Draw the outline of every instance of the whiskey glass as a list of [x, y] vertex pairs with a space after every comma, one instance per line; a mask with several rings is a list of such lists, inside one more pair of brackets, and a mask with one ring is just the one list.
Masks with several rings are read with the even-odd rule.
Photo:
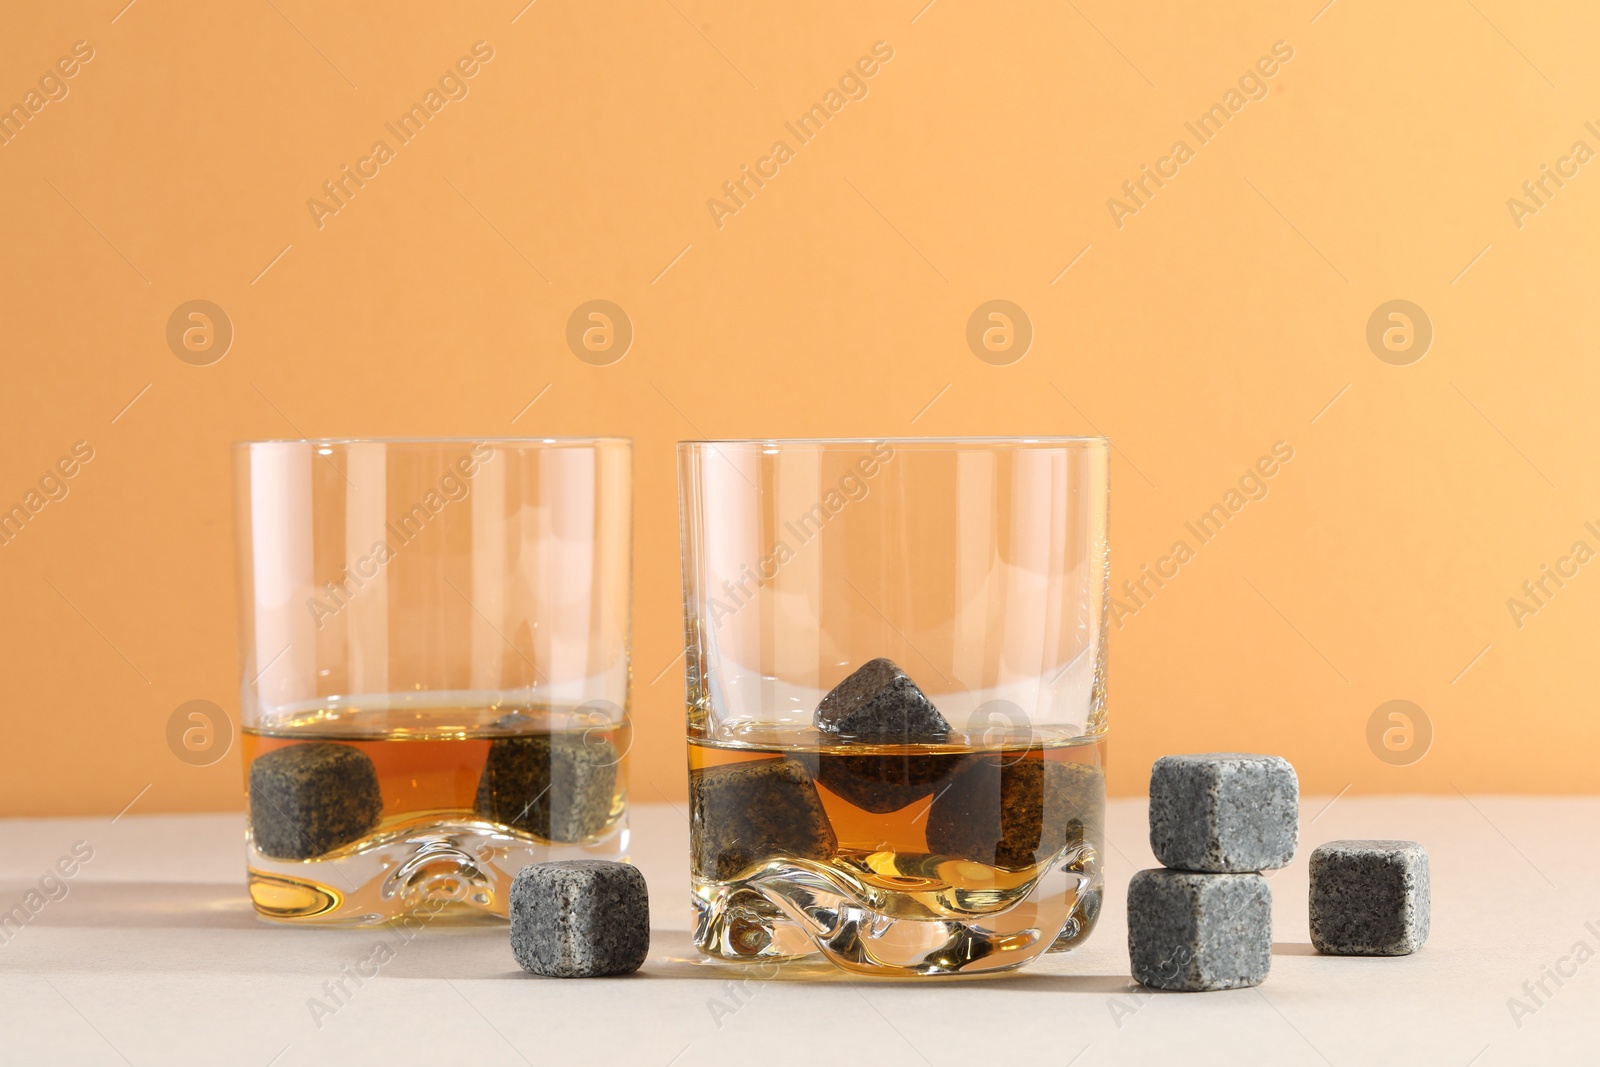
[[1096, 923], [1102, 891], [1108, 581], [1108, 442], [1102, 438], [1040, 438], [692, 441], [678, 444], [685, 617], [694, 941], [712, 959], [750, 963], [823, 959], [855, 973], [887, 976], [973, 974], [1005, 970], [1082, 942]]
[[242, 724], [249, 892], [260, 915], [282, 921], [362, 925], [413, 916], [506, 917], [511, 878], [527, 863], [551, 859], [624, 857], [628, 843], [625, 766], [630, 730], [631, 442], [619, 438], [260, 441], [235, 445]]

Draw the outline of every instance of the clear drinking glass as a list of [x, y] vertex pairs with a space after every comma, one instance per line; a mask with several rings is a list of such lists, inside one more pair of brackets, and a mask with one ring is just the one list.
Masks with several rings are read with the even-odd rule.
[[631, 443], [623, 438], [524, 440], [333, 440], [244, 442], [235, 451], [243, 675], [241, 701], [250, 893], [259, 912], [271, 919], [363, 924], [418, 914], [507, 915], [510, 880], [523, 865], [551, 858], [621, 858], [627, 848], [625, 762], [630, 740]]
[[684, 570], [695, 941], [712, 958], [748, 962], [822, 957], [853, 972], [878, 975], [972, 974], [1008, 969], [1083, 941], [1096, 922], [1102, 891], [1108, 549], [1108, 442], [1100, 438], [695, 441], [678, 444]]

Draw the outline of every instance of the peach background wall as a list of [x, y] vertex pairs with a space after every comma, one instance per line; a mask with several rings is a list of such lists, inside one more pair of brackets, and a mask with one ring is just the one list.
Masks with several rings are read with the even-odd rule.
[[[672, 442], [697, 436], [1090, 433], [1113, 437], [1113, 551], [1117, 584], [1163, 567], [1169, 577], [1122, 601], [1111, 650], [1112, 786], [1134, 793], [1161, 752], [1240, 748], [1289, 756], [1310, 792], [1590, 791], [1596, 785], [1600, 562], [1595, 276], [1600, 200], [1599, 12], [1583, 4], [1464, 3], [982, 4], [959, 0], [756, 6], [700, 0], [409, 5], [108, 1], [9, 6], [0, 29], [0, 104], [21, 104], [0, 147], [0, 505], [41, 505], [0, 547], [1, 814], [237, 807], [238, 751], [178, 758], [167, 725], [184, 703], [204, 699], [238, 714], [228, 442], [300, 435], [628, 434], [637, 439], [634, 786], [643, 800], [682, 795], [680, 620]], [[568, 318], [591, 300], [613, 301], [632, 326], [626, 353], [569, 347]], [[433, 88], [437, 110], [408, 142], [386, 128]], [[807, 142], [786, 127], [816, 103], [829, 119]], [[1229, 517], [1204, 543], [1187, 526], [1219, 503]], [[749, 166], [768, 176], [735, 201], [722, 190]], [[1293, 452], [1268, 480], [1244, 477], [1273, 450]], [[210, 301], [212, 335], [182, 305]], [[973, 313], [1007, 300], [1009, 321]]]

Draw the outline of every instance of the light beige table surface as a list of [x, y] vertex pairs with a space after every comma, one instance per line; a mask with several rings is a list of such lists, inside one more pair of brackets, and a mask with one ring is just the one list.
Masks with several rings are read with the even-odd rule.
[[[29, 926], [0, 943], [0, 1062], [7, 1064], [454, 1064], [667, 1064], [1047, 1065], [1167, 1062], [1187, 1064], [1600, 1063], [1600, 922], [1600, 799], [1346, 797], [1303, 802], [1300, 856], [1273, 878], [1275, 941], [1272, 975], [1260, 989], [1204, 994], [1147, 994], [1130, 981], [1125, 938], [1125, 885], [1132, 870], [1151, 865], [1142, 801], [1111, 804], [1107, 907], [1089, 944], [1007, 977], [958, 982], [767, 981], [736, 987], [714, 968], [688, 962], [687, 823], [679, 809], [655, 804], [634, 809], [634, 858], [650, 880], [654, 935], [650, 959], [635, 977], [589, 981], [540, 979], [517, 971], [502, 927], [427, 928], [331, 1014], [315, 1018], [309, 1002], [393, 931], [286, 928], [256, 920], [242, 887], [241, 815], [0, 821], [0, 912], [8, 909], [80, 840], [94, 854]], [[1338, 959], [1312, 954], [1306, 923], [1307, 857], [1315, 843], [1342, 837], [1416, 838], [1430, 850], [1433, 884], [1432, 938], [1422, 953], [1397, 959]]]

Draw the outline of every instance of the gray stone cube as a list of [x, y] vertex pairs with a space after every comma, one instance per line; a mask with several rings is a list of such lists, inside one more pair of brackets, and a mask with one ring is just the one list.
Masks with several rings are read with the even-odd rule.
[[1152, 766], [1149, 815], [1151, 847], [1158, 861], [1170, 868], [1200, 872], [1236, 873], [1278, 868], [1290, 863], [1296, 851], [1298, 818], [1298, 779], [1292, 766], [1280, 757], [1233, 753], [1164, 756]]
[[503, 737], [492, 740], [476, 798], [475, 810], [484, 817], [555, 843], [579, 843], [604, 831], [610, 820], [617, 780], [618, 752], [609, 740], [589, 734], [568, 733]]
[[511, 947], [518, 964], [527, 971], [550, 977], [571, 978], [617, 976], [637, 971], [647, 956], [650, 940], [648, 897], [644, 877], [636, 867], [625, 863], [589, 860], [543, 862], [524, 867], [514, 879], [510, 895]]
[[327, 742], [306, 742], [274, 750], [253, 760], [249, 768], [248, 785], [252, 841], [261, 854], [275, 858], [298, 860], [316, 858], [359, 839], [376, 827], [381, 819], [383, 804], [376, 769], [369, 755], [350, 745]]
[[[814, 715], [814, 724], [823, 737], [851, 744], [927, 745], [943, 743], [949, 735], [948, 722], [916, 685], [894, 662], [882, 657], [869, 661], [838, 684], [821, 701]], [[956, 767], [961, 757], [948, 753], [909, 752], [882, 752], [860, 755], [826, 752], [818, 758], [816, 781], [841, 798], [866, 811], [880, 814], [896, 811], [932, 794]]]
[[1138, 871], [1130, 881], [1127, 914], [1130, 959], [1135, 980], [1151, 988], [1188, 992], [1230, 989], [1259, 985], [1269, 974], [1271, 958], [1271, 894], [1265, 878], [1256, 873], [1216, 874], [1157, 869]]
[[1344, 840], [1325, 843], [1314, 850], [1310, 860], [1310, 933], [1315, 948], [1324, 954], [1377, 956], [1410, 954], [1424, 945], [1430, 932], [1430, 877], [1426, 849], [1416, 842], [1381, 840]]
[[965, 757], [958, 753], [881, 752], [856, 755], [848, 755], [824, 752], [817, 759], [816, 782], [840, 798], [865, 811], [880, 814], [898, 811], [933, 794], [960, 768]]
[[933, 800], [925, 829], [930, 852], [1018, 870], [1043, 862], [1064, 849], [1098, 840], [1104, 820], [1104, 778], [1098, 767], [1013, 753], [971, 756]]
[[775, 859], [828, 860], [836, 851], [837, 839], [810, 774], [798, 759], [769, 758], [704, 768], [690, 773], [691, 861], [695, 874], [704, 879], [730, 881], [743, 876], [760, 863]]
[[823, 697], [815, 712], [814, 724], [821, 733], [867, 742], [915, 744], [944, 742], [949, 734], [949, 725], [931, 701], [899, 667], [888, 659], [880, 657], [869, 661], [842, 681]]

